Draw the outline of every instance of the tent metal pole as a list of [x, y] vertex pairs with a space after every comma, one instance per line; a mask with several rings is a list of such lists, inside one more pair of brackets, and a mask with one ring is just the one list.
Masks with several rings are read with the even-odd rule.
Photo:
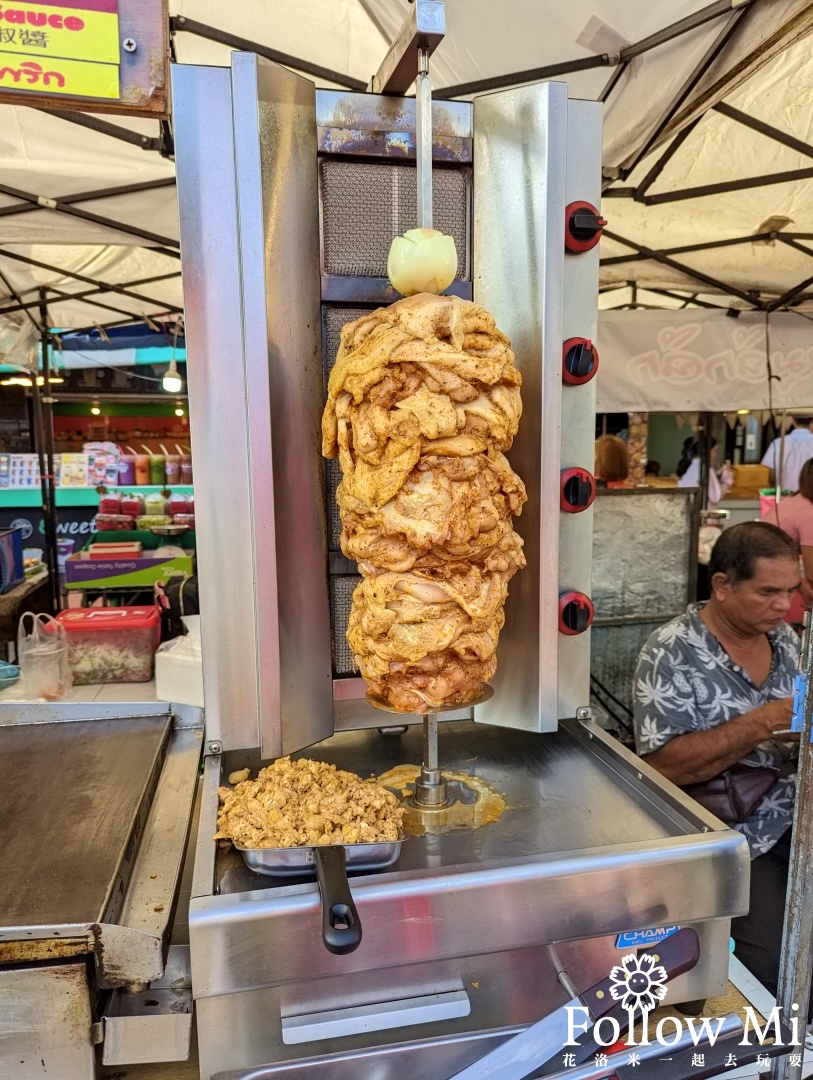
[[813, 275], [778, 298], [767, 305], [767, 309], [770, 313], [784, 306], [806, 289], [813, 283]]
[[[171, 309], [175, 312], [181, 312], [182, 308], [168, 305], [161, 301], [143, 294], [135, 292], [123, 286], [107, 283], [98, 279], [36, 260], [0, 247], [0, 257], [17, 261], [43, 269], [94, 286], [99, 287], [102, 291], [116, 293], [156, 307], [163, 311]], [[58, 292], [53, 286], [49, 286], [51, 291]], [[62, 294], [69, 298], [71, 294]]]
[[65, 121], [93, 130], [110, 137], [139, 147], [145, 150], [161, 152], [161, 139], [147, 136], [90, 115], [79, 112], [65, 112], [58, 110], [49, 110], [49, 114]]
[[[727, 307], [698, 299], [695, 294], [691, 301], [692, 304], [701, 308], [728, 311]], [[647, 288], [646, 291], [655, 293], [655, 294], [678, 300], [684, 299], [679, 293], [675, 293], [668, 290], [653, 288]]]
[[[43, 445], [47, 477], [48, 498], [44, 508], [46, 553], [49, 572], [49, 588], [52, 610], [57, 613], [61, 606], [61, 595], [58, 559], [58, 520], [56, 502], [56, 478], [54, 464], [54, 449], [53, 400], [50, 387], [50, 341], [48, 311], [45, 291], [41, 289], [39, 310], [41, 332], [40, 337], [42, 373], [44, 377], [43, 392], [38, 398], [42, 412]], [[38, 389], [36, 377], [31, 389]]]
[[55, 538], [49, 538], [49, 523], [50, 519], [49, 510], [51, 494], [48, 478], [47, 464], [45, 448], [43, 414], [40, 390], [35, 376], [32, 380], [31, 396], [32, 404], [34, 442], [39, 464], [41, 479], [41, 489], [43, 520], [45, 535], [46, 559], [49, 570], [48, 605], [50, 614], [55, 615], [59, 609], [54, 603], [54, 593], [52, 559], [55, 548]]
[[[104, 329], [104, 330], [118, 328], [123, 326], [140, 325], [145, 323], [144, 316], [133, 316], [133, 317], [125, 319], [111, 321], [106, 323], [88, 325], [80, 328], [71, 328], [70, 333], [74, 334], [89, 333], [95, 330]], [[161, 320], [164, 316], [161, 314], [150, 315], [150, 319], [153, 321]]]
[[[79, 302], [113, 313], [126, 316], [134, 314], [126, 309], [114, 306], [104, 302], [94, 299], [90, 299]], [[53, 302], [55, 303], [61, 300], [70, 300], [74, 299], [74, 294], [56, 288], [52, 286], [48, 289], [53, 295]], [[141, 321], [144, 321], [144, 313], [140, 314]], [[175, 308], [176, 312], [180, 310]], [[151, 319], [154, 316], [150, 314]]]
[[673, 255], [697, 251], [703, 251], [769, 240], [778, 238], [778, 234], [768, 232], [752, 235], [696, 244], [664, 249], [665, 254]]
[[711, 108], [721, 114], [773, 140], [790, 148], [807, 157], [813, 157], [813, 145], [805, 142], [741, 111], [723, 102], [719, 102]]
[[631, 248], [639, 253], [645, 258], [658, 262], [724, 293], [736, 296], [743, 300], [756, 309], [763, 309], [765, 305], [757, 298], [701, 272], [688, 267], [683, 264], [660, 252], [626, 239], [605, 229], [603, 235], [614, 241]]
[[[715, 0], [715, 2], [684, 18], [621, 50], [621, 59], [626, 61], [653, 49], [703, 25], [723, 15], [730, 14], [735, 6], [730, 0]], [[745, 7], [754, 0], [744, 0], [739, 7]]]
[[[441, 99], [470, 95], [542, 80], [559, 75], [603, 66], [622, 65], [635, 57], [651, 50], [732, 11], [732, 0], [715, 0], [715, 2], [700, 10], [623, 49], [617, 55], [599, 54], [557, 64], [512, 74], [483, 79], [440, 89], [435, 92], [435, 97]], [[601, 99], [612, 89], [612, 81]], [[754, 0], [744, 0], [743, 8]]]
[[787, 170], [762, 176], [726, 181], [637, 197], [633, 196], [636, 200], [646, 206], [657, 205], [718, 194], [768, 186], [813, 178], [813, 167], [796, 170]]
[[[780, 233], [762, 233], [751, 236], [741, 237], [690, 245], [685, 245], [673, 248], [660, 249], [660, 253], [669, 256], [690, 252], [703, 251], [719, 248], [775, 239], [784, 239]], [[628, 261], [633, 261], [644, 256], [634, 255], [627, 256], [614, 256], [600, 261], [602, 266], [619, 264]], [[813, 251], [802, 249], [807, 254], [813, 255]]]
[[657, 144], [680, 108], [685, 102], [703, 76], [727, 45], [730, 39], [743, 20], [757, 4], [751, 2], [734, 9], [730, 3], [727, 4], [729, 18], [725, 26], [699, 62], [667, 108], [660, 122], [644, 144], [625, 165], [622, 176], [626, 177], [652, 150]]
[[786, 236], [781, 233], [776, 233], [776, 239], [798, 251], [810, 257], [813, 257], [813, 250], [796, 241], [793, 237]]
[[163, 246], [179, 247], [179, 241], [162, 235], [154, 233], [72, 206], [58, 200], [32, 194], [0, 183], [0, 193], [16, 198], [29, 203], [41, 209], [46, 209], [76, 217], [82, 220], [107, 227]]
[[597, 54], [519, 72], [502, 75], [437, 89], [433, 94], [436, 99], [443, 100], [517, 86], [522, 84], [541, 81], [561, 75], [612, 65], [617, 59], [606, 54]]
[[[176, 185], [175, 177], [168, 177], [156, 180], [124, 185], [59, 197], [57, 202], [71, 205], [83, 202], [157, 189]], [[33, 212], [42, 208], [38, 205], [34, 205], [29, 202], [20, 202], [8, 206], [0, 207], [0, 217]]]
[[253, 52], [270, 60], [295, 70], [336, 84], [350, 90], [362, 92], [366, 91], [366, 82], [281, 52], [256, 42], [223, 31], [184, 16], [172, 16], [170, 20], [170, 32], [175, 33], [181, 31], [190, 33], [224, 45], [238, 51]]
[[697, 119], [680, 131], [670, 143], [663, 153], [653, 165], [634, 190], [634, 198], [639, 198], [646, 193], [652, 184], [660, 175], [666, 165], [680, 148], [700, 121], [701, 117]]
[[[177, 278], [181, 276], [180, 270], [171, 273], [143, 278], [123, 283], [123, 287], [128, 288], [149, 283]], [[6, 307], [0, 307], [0, 316], [38, 307], [39, 300], [34, 301], [28, 301]], [[88, 297], [108, 292], [108, 288], [97, 287], [83, 292], [68, 294], [74, 300], [84, 300]], [[46, 292], [55, 291], [49, 286], [45, 286]], [[63, 292], [61, 296], [66, 296]]]
[[[41, 479], [41, 489], [42, 505], [45, 526], [47, 531], [48, 509], [51, 496], [45, 457], [42, 408], [36, 374], [34, 370], [32, 380], [31, 410], [35, 452], [37, 453]], [[6, 275], [0, 270], [0, 279], [8, 291], [15, 299], [19, 299], [19, 295]], [[41, 340], [44, 332], [43, 326], [37, 322], [30, 312], [26, 310], [26, 316], [38, 332]], [[56, 614], [57, 608], [53, 606], [53, 584], [49, 583], [49, 607], [52, 614]]]

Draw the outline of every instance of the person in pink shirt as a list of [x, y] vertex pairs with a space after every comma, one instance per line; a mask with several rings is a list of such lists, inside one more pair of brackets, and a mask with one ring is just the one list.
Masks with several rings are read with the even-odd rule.
[[799, 474], [799, 489], [796, 494], [783, 498], [769, 511], [762, 515], [762, 520], [778, 526], [801, 546], [802, 580], [798, 600], [793, 606], [787, 620], [793, 623], [803, 621], [803, 611], [813, 609], [813, 458], [804, 463]]

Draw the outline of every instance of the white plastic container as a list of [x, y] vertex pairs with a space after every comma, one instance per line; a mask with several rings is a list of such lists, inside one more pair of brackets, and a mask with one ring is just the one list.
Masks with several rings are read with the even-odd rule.
[[204, 706], [202, 662], [199, 615], [182, 618], [188, 634], [160, 645], [155, 657], [156, 698], [160, 701], [183, 704], [200, 707]]

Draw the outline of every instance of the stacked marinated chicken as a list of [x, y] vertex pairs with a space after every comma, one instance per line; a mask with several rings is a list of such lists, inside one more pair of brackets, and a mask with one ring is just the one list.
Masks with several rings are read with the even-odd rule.
[[322, 425], [324, 456], [339, 457], [343, 478], [336, 494], [343, 526], [341, 545], [346, 556], [357, 561], [363, 580], [354, 593], [347, 637], [361, 672], [375, 696], [402, 712], [418, 712], [475, 699], [496, 670], [496, 651], [509, 579], [525, 564], [521, 539], [512, 529], [512, 515], [519, 514], [526, 497], [523, 484], [502, 453], [510, 448], [521, 415], [520, 378], [509, 342], [483, 307], [452, 297], [418, 294], [364, 316], [343, 328], [338, 356], [330, 377]]

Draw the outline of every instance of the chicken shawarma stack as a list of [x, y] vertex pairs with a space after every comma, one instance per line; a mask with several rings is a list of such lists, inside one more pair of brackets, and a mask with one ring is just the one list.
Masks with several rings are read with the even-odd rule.
[[458, 298], [420, 293], [364, 316], [344, 326], [337, 360], [329, 378], [328, 399], [322, 422], [324, 456], [339, 457], [343, 478], [336, 494], [343, 526], [341, 544], [344, 555], [357, 561], [363, 580], [354, 592], [347, 638], [361, 672], [374, 695], [400, 712], [422, 712], [475, 699], [496, 670], [496, 650], [510, 578], [525, 565], [521, 539], [512, 528], [512, 515], [519, 514], [526, 499], [524, 487], [503, 454], [511, 445], [521, 416], [520, 377], [508, 340], [482, 306]]

